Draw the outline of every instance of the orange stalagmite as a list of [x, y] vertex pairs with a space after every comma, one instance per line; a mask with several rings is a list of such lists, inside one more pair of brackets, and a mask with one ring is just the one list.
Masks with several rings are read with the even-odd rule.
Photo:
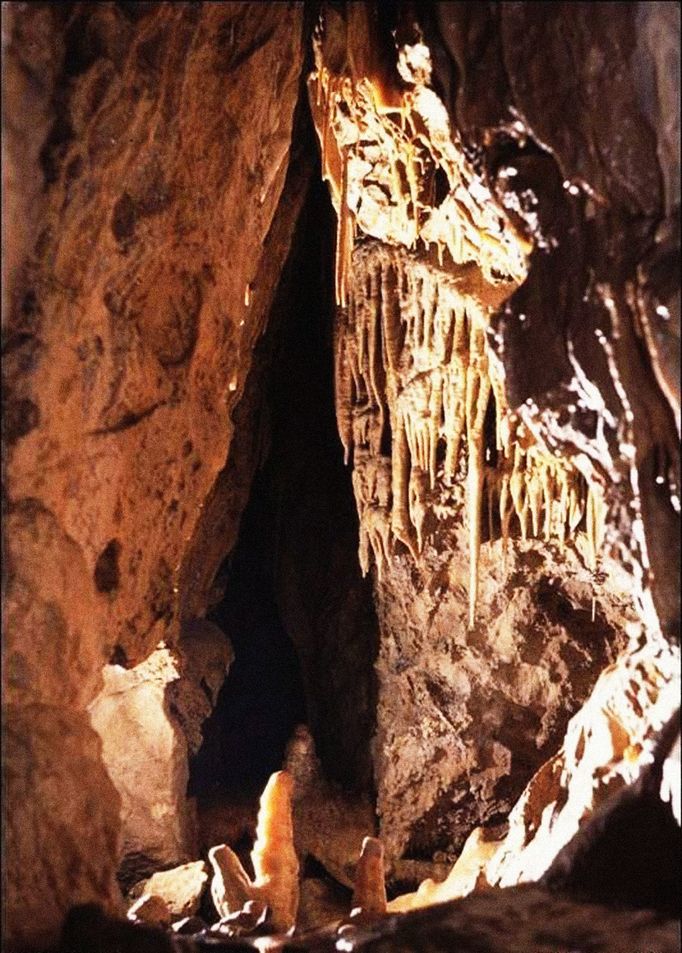
[[293, 779], [287, 771], [278, 771], [271, 776], [261, 797], [257, 828], [257, 836], [251, 856], [255, 875], [254, 886], [257, 898], [266, 902], [270, 909], [273, 926], [277, 929], [286, 932], [295, 926], [299, 897], [299, 865], [294, 846], [292, 812]]
[[368, 914], [381, 914], [386, 912], [387, 903], [384, 872], [384, 852], [383, 845], [379, 839], [371, 837], [365, 837], [355, 873], [355, 884], [352, 902], [352, 907]]
[[252, 882], [238, 858], [227, 845], [212, 847], [208, 856], [214, 872], [211, 888], [212, 897], [217, 910], [221, 917], [236, 913], [250, 900], [257, 900], [267, 905], [269, 912], [269, 921], [275, 931], [287, 932], [295, 926], [299, 899], [299, 865], [293, 842], [292, 799], [293, 779], [287, 771], [278, 771], [271, 776], [261, 797], [257, 827], [257, 836], [251, 855], [255, 876]]

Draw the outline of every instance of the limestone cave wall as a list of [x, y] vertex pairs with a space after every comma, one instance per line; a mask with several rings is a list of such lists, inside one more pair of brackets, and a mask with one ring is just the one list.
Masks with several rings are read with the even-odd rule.
[[[499, 3], [40, 3], [3, 5], [3, 747], [5, 931], [10, 950], [44, 950], [56, 942], [70, 908], [90, 901], [119, 916], [151, 873], [179, 865], [206, 886], [205, 852], [221, 840], [234, 849], [253, 836], [262, 855], [268, 819], [255, 832], [255, 804], [222, 801], [203, 814], [187, 791], [191, 765], [221, 757], [219, 714], [247, 617], [224, 608], [235, 585], [271, 601], [298, 661], [307, 726], [296, 728], [279, 778], [293, 800], [280, 863], [303, 870], [299, 926], [330, 922], [373, 863], [382, 882], [376, 911], [386, 913], [383, 858], [392, 913], [526, 882], [571, 885], [598, 837], [632, 798], [645, 798], [679, 839], [679, 793], [671, 780], [679, 689], [680, 344], [679, 243], [679, 8], [668, 3]], [[434, 923], [426, 913], [394, 926], [416, 950]], [[248, 499], [260, 514], [235, 548]], [[376, 835], [383, 844], [358, 861], [361, 838]], [[241, 870], [242, 901], [261, 894]], [[213, 881], [215, 910], [235, 914]], [[239, 785], [240, 759], [219, 768]], [[516, 911], [536, 894], [505, 894]]]
[[[3, 7], [3, 214], [8, 227], [3, 229], [4, 611], [6, 854], [5, 878], [6, 930], [10, 942], [48, 945], [72, 904], [96, 899], [114, 910], [121, 902], [116, 883], [120, 797], [103, 768], [100, 743], [86, 710], [102, 685], [104, 665], [133, 667], [163, 643], [171, 653], [185, 624], [204, 615], [214, 574], [237, 533], [234, 517], [212, 551], [195, 552], [216, 521], [216, 489], [229, 462], [234, 426], [232, 418], [248, 377], [255, 342], [263, 330], [305, 189], [306, 160], [289, 165], [304, 53], [303, 4], [38, 4]], [[171, 809], [185, 793], [174, 784]]]
[[[458, 854], [473, 825], [502, 821], [532, 774], [559, 745], [570, 717], [588, 697], [603, 668], [636, 639], [677, 638], [680, 615], [670, 568], [678, 563], [679, 416], [672, 355], [660, 362], [654, 336], [665, 335], [672, 351], [679, 332], [679, 298], [662, 289], [651, 297], [650, 268], [665, 268], [680, 203], [675, 149], [670, 147], [665, 70], [670, 58], [651, 8], [624, 11], [614, 24], [598, 9], [555, 6], [545, 15], [523, 3], [500, 6], [437, 4], [423, 11], [328, 6], [315, 41], [316, 67], [308, 86], [326, 177], [338, 216], [336, 390], [338, 426], [353, 477], [360, 522], [360, 562], [365, 572], [373, 565], [380, 631], [378, 721], [375, 768], [382, 836], [390, 854], [432, 856], [435, 850]], [[397, 38], [398, 56], [386, 55], [391, 29]], [[570, 79], [561, 72], [567, 48], [573, 62]], [[610, 103], [606, 121], [600, 92]]]

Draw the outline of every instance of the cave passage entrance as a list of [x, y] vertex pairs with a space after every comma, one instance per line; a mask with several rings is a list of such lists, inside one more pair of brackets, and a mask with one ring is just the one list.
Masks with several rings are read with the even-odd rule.
[[295, 650], [281, 620], [274, 592], [272, 562], [269, 551], [272, 539], [272, 502], [268, 474], [259, 473], [255, 479], [249, 504], [242, 518], [238, 543], [229, 561], [227, 586], [222, 600], [210, 616], [230, 638], [235, 656], [212, 715], [203, 726], [204, 744], [190, 766], [189, 795], [200, 797], [220, 793], [237, 798], [258, 796], [272, 772], [280, 768], [286, 744], [295, 726], [307, 720], [300, 666]]
[[264, 356], [260, 390], [265, 410], [259, 415], [269, 447], [266, 461], [253, 480], [249, 502], [242, 517], [237, 545], [220, 572], [227, 581], [223, 599], [210, 616], [230, 638], [236, 655], [219, 696], [216, 709], [203, 728], [204, 744], [191, 763], [188, 795], [242, 801], [259, 795], [270, 773], [279, 769], [294, 728], [303, 722], [310, 726], [326, 775], [352, 789], [371, 788], [370, 740], [374, 730], [374, 662], [378, 640], [369, 578], [362, 580], [358, 560], [358, 523], [349, 468], [345, 467], [334, 411], [333, 339], [333, 259], [335, 220], [328, 195], [317, 168], [310, 185], [261, 348]]

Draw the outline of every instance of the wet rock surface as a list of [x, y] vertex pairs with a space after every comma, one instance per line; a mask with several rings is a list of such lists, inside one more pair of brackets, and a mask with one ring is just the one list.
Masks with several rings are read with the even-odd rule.
[[[669, 566], [679, 561], [678, 509], [679, 459], [674, 420], [666, 390], [655, 383], [656, 345], [640, 328], [665, 325], [672, 356], [680, 324], [661, 270], [656, 295], [642, 307], [640, 288], [647, 259], [662, 256], [662, 235], [679, 227], [679, 196], [669, 183], [678, 181], [679, 147], [669, 147], [670, 132], [680, 118], [664, 107], [679, 80], [679, 66], [670, 70], [671, 41], [652, 42], [652, 36], [679, 36], [679, 17], [663, 7], [633, 6], [613, 23], [604, 5], [591, 12], [583, 6], [570, 21], [560, 7], [539, 18], [528, 5], [510, 3], [493, 10], [485, 5], [465, 12], [444, 3], [436, 7], [443, 45], [460, 69], [461, 81], [448, 106], [468, 144], [481, 150], [487, 176], [503, 205], [526, 221], [527, 228], [542, 237], [524, 286], [512, 297], [494, 325], [511, 403], [535, 419], [552, 445], [574, 453], [576, 446], [610, 474], [613, 515], [607, 533], [623, 564], [645, 564], [632, 519], [640, 505], [651, 572], [642, 582], [650, 587], [662, 627], [671, 639], [679, 638], [679, 606]], [[597, 413], [597, 405], [574, 414], [570, 409], [580, 368], [591, 383], [600, 406], [613, 415], [601, 441], [592, 438], [586, 412]], [[543, 363], [523, 359], [530, 351], [553, 355]], [[628, 454], [622, 452], [623, 438], [635, 448], [634, 471]], [[476, 36], [486, 52], [485, 67], [474, 53]], [[551, 88], [539, 78], [547, 73], [558, 79]]]
[[[104, 623], [129, 663], [141, 660], [165, 636], [177, 632], [178, 575], [201, 516], [201, 507], [226, 460], [232, 431], [228, 422], [249, 369], [248, 348], [261, 332], [290, 235], [273, 230], [286, 172], [302, 54], [299, 8], [162, 7], [146, 9], [146, 16], [133, 22], [121, 7], [75, 8], [67, 24], [54, 23], [53, 30], [65, 29], [65, 74], [58, 116], [63, 138], [44, 150], [49, 201], [42, 220], [42, 242], [15, 289], [5, 334], [18, 344], [5, 368], [13, 400], [30, 400], [40, 413], [10, 444], [7, 463], [11, 502], [33, 496], [56, 514], [62, 528], [83, 548]], [[235, 108], [248, 89], [268, 103], [244, 140], [237, 135]], [[220, 39], [232, 47], [236, 68], [220, 71]], [[248, 49], [249, 17], [259, 20], [262, 42]], [[292, 228], [296, 203], [281, 211]], [[35, 353], [30, 365], [18, 359], [31, 346]], [[97, 264], [87, 250], [102, 242]], [[235, 53], [245, 43], [243, 59]]]

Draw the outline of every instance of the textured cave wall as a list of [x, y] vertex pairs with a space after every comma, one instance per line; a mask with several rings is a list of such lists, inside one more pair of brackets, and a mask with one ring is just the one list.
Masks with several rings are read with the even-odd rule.
[[[564, 813], [551, 847], [559, 850], [591, 804], [567, 796], [566, 785], [594, 770], [604, 779], [602, 793], [634, 775], [679, 675], [677, 577], [679, 558], [679, 288], [673, 268], [679, 249], [679, 156], [675, 83], [680, 11], [670, 4], [605, 4], [435, 4], [418, 8], [434, 71], [427, 84], [409, 5], [328, 4], [325, 61], [333, 75], [376, 80], [375, 113], [348, 178], [332, 140], [357, 133], [341, 109], [326, 147], [333, 199], [338, 211], [336, 356], [346, 339], [366, 360], [378, 339], [361, 335], [387, 309], [426, 344], [429, 287], [464, 300], [477, 380], [495, 367], [507, 406], [554, 460], [572, 467], [566, 486], [597, 488], [606, 514], [598, 570], [585, 512], [569, 541], [520, 539], [520, 520], [503, 540], [496, 519], [483, 519], [474, 627], [468, 627], [472, 529], [463, 453], [452, 479], [428, 481], [428, 413], [410, 435], [417, 466], [398, 543], [386, 532], [385, 431], [370, 454], [352, 456], [363, 563], [370, 564], [380, 631], [375, 768], [382, 828], [391, 856], [457, 850], [473, 825], [504, 815], [536, 768], [558, 746], [569, 718], [594, 688], [592, 706], [575, 715], [561, 749], [523, 793], [486, 876], [510, 883], [537, 867], [546, 831], [536, 823], [547, 806]], [[255, 466], [263, 458], [262, 395], [266, 360], [254, 346], [266, 323], [312, 168], [303, 153], [290, 150], [305, 46], [302, 4], [16, 4], [3, 7], [4, 90], [3, 189], [4, 557], [5, 900], [8, 943], [29, 948], [48, 944], [71, 903], [96, 899], [116, 909], [121, 816], [136, 817], [138, 790], [126, 792], [119, 750], [104, 756], [85, 709], [94, 701], [106, 725], [118, 723], [117, 679], [135, 696], [145, 665], [198, 663], [191, 644], [196, 621], [218, 597], [214, 574], [234, 541]], [[300, 652], [323, 760], [341, 747], [340, 779], [366, 776], [367, 672], [357, 682], [333, 660], [359, 618], [371, 629], [365, 584], [326, 524], [331, 560], [296, 554], [326, 510], [301, 492], [317, 480], [302, 420], [285, 422], [277, 450], [284, 459], [278, 581], [280, 603]], [[145, 686], [154, 714], [131, 742], [138, 767], [166, 744], [154, 785], [168, 774], [164, 864], [192, 849], [191, 833], [177, 831], [187, 759], [203, 715], [174, 686], [172, 670], [161, 686]], [[420, 145], [423, 181], [410, 178], [414, 168], [378, 169], [375, 135], [408, 90], [422, 97], [410, 131], [434, 143], [465, 182], [468, 198], [455, 197]], [[353, 385], [371, 386], [374, 406], [338, 402], [342, 435], [396, 404], [409, 379], [364, 376], [364, 362]], [[417, 235], [404, 194], [442, 211]], [[429, 343], [417, 356], [430, 387], [439, 367]], [[445, 104], [450, 131], [429, 113], [427, 87]], [[392, 27], [412, 48], [396, 76]], [[390, 288], [398, 272], [420, 278], [415, 307], [410, 286]], [[300, 356], [283, 354], [281, 372], [306, 376]], [[492, 253], [476, 234], [501, 222]], [[403, 337], [399, 359], [409, 363], [418, 351]], [[461, 242], [450, 225], [473, 213]], [[586, 743], [581, 731], [594, 717], [595, 749]], [[362, 636], [352, 653], [365, 664], [368, 641]], [[311, 97], [318, 132], [327, 119]], [[488, 445], [492, 425], [488, 414], [479, 423]], [[344, 540], [355, 533], [337, 513]], [[659, 624], [672, 647], [655, 639]]]
[[[615, 17], [610, 4], [444, 4], [428, 6], [325, 5], [309, 92], [327, 179], [337, 216], [336, 418], [351, 466], [360, 520], [360, 560], [373, 575], [380, 634], [375, 768], [382, 833], [391, 855], [457, 851], [474, 824], [502, 820], [532, 774], [559, 747], [570, 718], [590, 696], [595, 717], [604, 703], [597, 677], [610, 662], [624, 679], [643, 645], [648, 667], [662, 666], [661, 686], [679, 681], [679, 382], [679, 285], [671, 264], [679, 249], [679, 151], [670, 104], [679, 98], [679, 12], [659, 4], [626, 4]], [[663, 714], [639, 706], [644, 736], [671, 715], [669, 696]], [[533, 825], [553, 796], [548, 789], [525, 819]], [[632, 692], [649, 698], [648, 675], [639, 674]], [[561, 778], [579, 777], [579, 754]], [[629, 726], [633, 752], [640, 751], [638, 728]], [[604, 761], [618, 763], [623, 751], [607, 750]], [[656, 641], [661, 631], [674, 648]]]
[[4, 619], [5, 925], [8, 946], [40, 947], [52, 940], [69, 905], [93, 899], [115, 908], [120, 802], [103, 766], [101, 745], [85, 710], [101, 686], [104, 663], [131, 667], [142, 662], [162, 641], [172, 650], [183, 625], [205, 612], [211, 580], [227, 548], [203, 553], [203, 583], [196, 578], [196, 541], [207, 536], [207, 511], [228, 461], [234, 428], [232, 414], [244, 387], [255, 341], [263, 328], [304, 190], [306, 167], [300, 163], [285, 185], [304, 48], [302, 4], [180, 4], [16, 4], [3, 6], [3, 218], [3, 393]]
[[[457, 90], [451, 87], [450, 110], [468, 146], [482, 149], [486, 173], [502, 204], [538, 226], [548, 249], [537, 247], [527, 282], [512, 298], [497, 321], [500, 358], [506, 369], [510, 402], [539, 427], [552, 447], [585, 454], [604, 477], [612, 507], [608, 524], [615, 539], [609, 544], [624, 565], [649, 569], [641, 585], [651, 591], [660, 625], [669, 639], [679, 640], [678, 568], [679, 562], [679, 409], [679, 283], [672, 264], [679, 249], [679, 110], [670, 106], [679, 100], [679, 11], [664, 4], [631, 4], [612, 18], [609, 4], [558, 5], [543, 13], [536, 6], [510, 3], [496, 10], [486, 5], [464, 12], [447, 4], [437, 5], [437, 22], [446, 48], [461, 78]], [[595, 389], [593, 407], [575, 400], [581, 371]], [[475, 37], [486, 51], [486, 92], [481, 61], [474, 62]], [[508, 163], [519, 170], [511, 188], [503, 173]], [[529, 351], [553, 356], [541, 362], [526, 360]], [[543, 76], [555, 77], [555, 83], [538, 81]], [[636, 528], [641, 517], [644, 540]], [[526, 190], [532, 206], [524, 209]]]

